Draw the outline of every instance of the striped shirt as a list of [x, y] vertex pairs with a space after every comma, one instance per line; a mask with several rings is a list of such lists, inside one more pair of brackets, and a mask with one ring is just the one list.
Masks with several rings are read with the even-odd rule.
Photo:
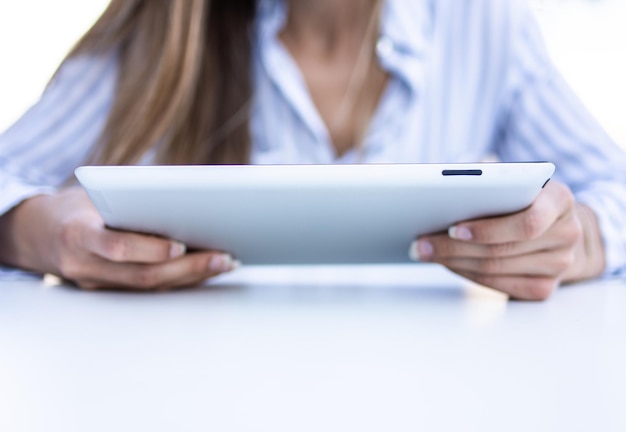
[[[589, 205], [597, 213], [607, 253], [606, 275], [626, 275], [626, 154], [608, 137], [580, 103], [549, 60], [539, 30], [528, 6], [521, 0], [386, 0], [376, 49], [378, 61], [391, 78], [370, 125], [361, 150], [348, 152], [337, 158], [327, 128], [313, 102], [298, 66], [277, 37], [286, 20], [285, 0], [260, 0], [254, 52], [254, 95], [250, 128], [252, 139], [252, 164], [397, 163], [472, 162], [495, 158], [506, 161], [552, 160], [558, 168], [554, 179], [568, 184], [579, 202]], [[117, 78], [117, 57], [112, 55], [68, 60], [37, 104], [0, 137], [0, 215], [34, 194], [54, 192], [86, 158], [101, 133], [112, 104]]]

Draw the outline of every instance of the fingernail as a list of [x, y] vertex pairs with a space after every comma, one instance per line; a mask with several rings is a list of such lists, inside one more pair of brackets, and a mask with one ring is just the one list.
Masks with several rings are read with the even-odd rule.
[[429, 261], [434, 253], [434, 248], [431, 242], [426, 240], [418, 240], [416, 251], [417, 249], [418, 256], [421, 261]]
[[426, 240], [419, 240], [413, 242], [409, 250], [409, 256], [411, 260], [416, 261], [421, 261], [425, 262], [430, 260], [434, 252], [434, 248], [431, 242]]
[[231, 271], [237, 266], [237, 262], [230, 255], [224, 254], [213, 256], [209, 262], [209, 271], [216, 273], [223, 273]]
[[449, 229], [449, 236], [453, 239], [468, 241], [473, 239], [472, 234], [469, 228], [461, 226], [454, 226]]
[[178, 242], [172, 242], [171, 246], [170, 247], [170, 258], [174, 259], [182, 256], [185, 255], [186, 251], [186, 245], [182, 243]]
[[419, 261], [420, 259], [418, 251], [418, 243], [419, 242], [415, 241], [411, 243], [409, 250], [409, 258], [413, 261]]

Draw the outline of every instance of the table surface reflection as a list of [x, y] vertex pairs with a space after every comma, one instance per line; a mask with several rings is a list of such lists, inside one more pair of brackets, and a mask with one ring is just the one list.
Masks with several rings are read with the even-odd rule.
[[218, 279], [201, 288], [162, 294], [92, 293], [31, 279], [0, 282], [0, 431], [111, 431], [115, 430], [184, 431], [447, 431], [470, 430], [493, 431], [600, 431], [626, 430], [626, 282], [606, 281], [564, 287], [545, 303], [510, 302], [505, 295], [470, 284], [438, 267], [429, 265], [355, 267], [250, 267]]

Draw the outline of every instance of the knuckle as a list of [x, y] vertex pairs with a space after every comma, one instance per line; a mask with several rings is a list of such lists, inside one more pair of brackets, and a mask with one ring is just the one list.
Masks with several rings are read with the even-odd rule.
[[522, 219], [521, 224], [522, 233], [526, 239], [534, 239], [540, 236], [542, 229], [542, 217], [539, 211], [531, 207], [526, 213]]
[[446, 239], [441, 240], [431, 240], [431, 244], [433, 245], [433, 251], [435, 257], [451, 257], [455, 256], [455, 251], [456, 249], [453, 241]]
[[574, 208], [575, 204], [576, 203], [575, 198], [572, 192], [566, 185], [562, 184], [558, 184], [560, 194], [561, 194], [564, 204], [566, 208], [570, 209]]
[[488, 259], [483, 259], [479, 261], [479, 268], [482, 274], [497, 274], [501, 270], [502, 266], [502, 261], [497, 258], [490, 258]]
[[124, 261], [128, 256], [128, 246], [123, 237], [115, 235], [106, 236], [103, 245], [104, 252], [108, 258], [114, 261]]
[[481, 285], [510, 295], [509, 292], [511, 292], [513, 287], [501, 278], [497, 276], [489, 275], [482, 275], [472, 279]]
[[567, 230], [567, 234], [565, 235], [565, 239], [568, 244], [572, 245], [578, 242], [583, 236], [583, 229], [582, 225], [578, 219], [574, 217], [572, 217], [568, 225]]
[[159, 277], [157, 270], [153, 267], [146, 267], [136, 272], [133, 283], [139, 288], [144, 289], [154, 289], [158, 287], [160, 282]]
[[515, 248], [515, 244], [511, 242], [506, 243], [487, 245], [487, 255], [491, 258], [495, 258], [503, 256], [508, 256], [512, 254]]
[[492, 235], [488, 225], [481, 223], [475, 223], [471, 229], [474, 238], [478, 240], [487, 242], [492, 240], [493, 235]]
[[563, 253], [565, 254], [560, 254], [560, 255], [556, 260], [554, 265], [555, 271], [556, 274], [560, 274], [564, 272], [570, 265], [570, 258], [568, 253]]
[[65, 248], [69, 249], [73, 249], [78, 243], [79, 229], [77, 221], [73, 219], [69, 219], [61, 223], [60, 232], [60, 239], [61, 245]]
[[528, 285], [526, 289], [527, 296], [527, 300], [536, 301], [544, 301], [548, 299], [556, 289], [558, 285], [557, 279], [550, 279], [546, 278], [541, 280], [534, 281]]
[[575, 261], [575, 253], [571, 249], [562, 254], [557, 262], [556, 266], [559, 273], [560, 274], [564, 273], [574, 265]]
[[80, 279], [83, 275], [82, 267], [79, 262], [71, 256], [65, 254], [59, 257], [57, 266], [61, 276], [66, 279], [73, 281]]
[[94, 282], [88, 281], [75, 281], [77, 287], [83, 290], [90, 291], [94, 291], [102, 288], [100, 285]]
[[487, 287], [496, 290], [500, 290], [496, 278], [489, 276], [481, 275], [483, 276], [478, 276], [471, 279], [475, 281], [475, 282], [485, 287]]
[[208, 262], [210, 262], [206, 259], [199, 259], [199, 256], [198, 259], [194, 259], [190, 264], [190, 271], [191, 271], [193, 275], [198, 275], [196, 276], [204, 275], [208, 273], [209, 266]]

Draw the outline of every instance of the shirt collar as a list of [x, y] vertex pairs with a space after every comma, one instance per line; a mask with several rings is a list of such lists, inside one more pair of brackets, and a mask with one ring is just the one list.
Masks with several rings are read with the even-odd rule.
[[[428, 55], [432, 42], [434, 22], [433, 0], [385, 0], [381, 23], [381, 27], [377, 49], [377, 53], [381, 65], [393, 75], [401, 79], [414, 92], [418, 92], [423, 84], [424, 62]], [[257, 33], [261, 50], [269, 45], [277, 44], [278, 34], [286, 24], [287, 14], [287, 7], [284, 0], [259, 0], [258, 9]]]
[[432, 43], [434, 23], [432, 0], [416, 0], [412, 1], [400, 0], [386, 0], [381, 23], [381, 29], [377, 49], [378, 58], [382, 66], [392, 74], [406, 84], [413, 96], [419, 94], [423, 87], [427, 61]]
[[397, 51], [408, 55], [419, 56], [425, 56], [432, 40], [433, 16], [432, 0], [416, 0], [412, 1], [400, 0], [386, 0], [385, 2], [381, 24], [381, 38], [389, 38], [394, 44]]

